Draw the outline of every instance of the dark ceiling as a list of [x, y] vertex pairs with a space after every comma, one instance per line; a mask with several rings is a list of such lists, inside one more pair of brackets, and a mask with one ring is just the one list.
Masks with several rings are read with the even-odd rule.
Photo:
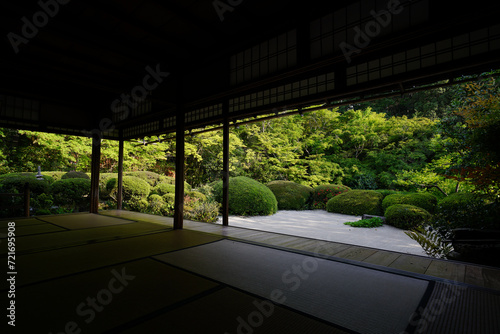
[[[187, 125], [216, 124], [231, 111], [234, 118], [264, 113], [278, 106], [298, 106], [325, 100], [352, 97], [410, 87], [464, 74], [475, 73], [499, 67], [500, 31], [498, 1], [472, 6], [470, 2], [435, 1], [425, 0], [403, 1], [396, 11], [377, 20], [373, 13], [389, 10], [396, 0], [333, 1], [231, 0], [156, 1], [152, 0], [104, 1], [90, 0], [42, 0], [38, 1], [2, 1], [0, 5], [2, 40], [0, 52], [0, 126], [67, 133], [77, 133], [101, 126], [103, 118], [112, 120], [114, 129], [131, 130], [122, 134], [125, 138], [169, 132], [174, 128], [169, 118], [192, 112], [193, 118], [186, 118]], [[128, 108], [125, 96], [142, 93], [145, 85], [154, 87], [145, 99]], [[380, 27], [373, 25], [369, 41], [360, 39], [356, 32], [377, 21]], [[359, 50], [345, 57], [341, 41]], [[118, 106], [129, 111], [119, 117], [114, 113]], [[381, 25], [387, 17], [390, 21], [390, 26]], [[107, 135], [116, 139], [119, 131]], [[266, 101], [266, 94], [276, 97]]]

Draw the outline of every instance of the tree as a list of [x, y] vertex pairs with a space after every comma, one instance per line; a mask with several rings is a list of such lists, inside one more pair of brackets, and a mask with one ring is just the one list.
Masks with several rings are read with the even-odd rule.
[[499, 196], [500, 174], [500, 145], [498, 140], [500, 133], [500, 83], [497, 79], [492, 78], [484, 80], [480, 80], [461, 85], [454, 102], [455, 110], [442, 120], [441, 132], [449, 139], [443, 143], [454, 153], [451, 157], [451, 162], [448, 168], [443, 173], [446, 177], [460, 182], [467, 181], [475, 185], [478, 191]]

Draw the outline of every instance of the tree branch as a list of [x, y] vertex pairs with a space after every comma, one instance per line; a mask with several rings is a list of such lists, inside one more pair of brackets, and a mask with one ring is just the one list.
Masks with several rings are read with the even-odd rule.
[[417, 184], [418, 186], [428, 188], [436, 188], [442, 193], [446, 196], [448, 196], [448, 195], [442, 188], [437, 185], [429, 185], [421, 184]]

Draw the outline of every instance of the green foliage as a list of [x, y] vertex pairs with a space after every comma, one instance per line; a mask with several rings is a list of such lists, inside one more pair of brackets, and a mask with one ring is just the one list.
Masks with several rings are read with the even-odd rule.
[[152, 187], [156, 186], [159, 183], [164, 180], [165, 180], [165, 177], [157, 173], [148, 171], [136, 171], [134, 172], [127, 172], [123, 174], [126, 176], [131, 176], [139, 178], [145, 181]]
[[22, 193], [24, 190], [24, 185], [27, 183], [30, 189], [30, 193], [34, 195], [38, 195], [43, 193], [47, 193], [51, 182], [48, 180], [52, 180], [49, 176], [45, 176], [41, 181], [37, 179], [34, 174], [23, 175], [15, 173], [16, 174], [9, 174], [3, 177], [0, 181], [0, 191], [4, 193]]
[[[264, 185], [252, 179], [241, 176], [239, 177], [230, 178], [228, 191], [229, 195], [229, 213], [234, 215], [249, 216], [270, 215], [276, 213], [277, 209], [277, 202], [276, 198], [270, 189]], [[215, 198], [218, 203], [222, 203], [222, 181], [219, 181], [214, 188], [214, 192]]]
[[349, 225], [353, 227], [372, 228], [379, 227], [383, 226], [383, 222], [381, 218], [377, 217], [372, 217], [374, 218], [367, 219], [363, 219], [358, 221], [352, 222], [345, 222], [344, 225]]
[[190, 191], [185, 195], [197, 201], [203, 201], [203, 202], [207, 201], [207, 197], [202, 193], [197, 191]]
[[206, 199], [210, 202], [214, 202], [215, 201], [213, 192], [213, 188], [212, 184], [205, 184], [195, 189], [197, 191], [205, 195]]
[[408, 230], [414, 229], [427, 223], [432, 217], [430, 213], [424, 209], [413, 205], [405, 204], [396, 204], [388, 207], [385, 211], [386, 223], [395, 227]]
[[54, 205], [54, 199], [52, 195], [50, 194], [43, 193], [31, 199], [31, 203], [30, 203], [33, 208], [35, 208], [35, 215], [51, 214], [53, 211], [52, 209]]
[[42, 175], [46, 175], [51, 177], [54, 181], [57, 181], [61, 179], [64, 174], [65, 176], [66, 172], [54, 171], [42, 171]]
[[[123, 176], [123, 200], [126, 202], [133, 200], [136, 202], [139, 200], [147, 198], [150, 193], [151, 188], [149, 184], [145, 181], [137, 177], [133, 176]], [[112, 178], [107, 181], [106, 188], [112, 198], [116, 201], [116, 197], [117, 189], [118, 185], [117, 178]], [[143, 208], [143, 203], [134, 203], [135, 207]]]
[[376, 191], [382, 194], [384, 198], [388, 196], [394, 194], [398, 194], [402, 192], [395, 190], [382, 189], [378, 189], [374, 191]]
[[411, 193], [407, 194], [391, 194], [384, 198], [382, 205], [384, 211], [390, 206], [397, 204], [408, 204], [416, 206], [424, 209], [430, 213], [434, 213], [438, 201], [437, 197], [431, 194], [427, 193]]
[[313, 189], [307, 186], [298, 184], [294, 182], [290, 181], [273, 181], [267, 184], [267, 186], [274, 194], [278, 202], [278, 210], [304, 210], [309, 208], [310, 200], [312, 195]]
[[314, 209], [325, 209], [328, 201], [332, 198], [343, 193], [347, 192], [351, 190], [348, 186], [340, 185], [328, 184], [330, 185], [322, 185], [318, 186], [313, 189], [312, 198], [312, 204]]
[[418, 242], [426, 253], [429, 256], [437, 258], [446, 259], [453, 250], [452, 245], [448, 242], [443, 239], [442, 235], [435, 230], [428, 226], [419, 226], [410, 231], [405, 231], [405, 234], [409, 236], [412, 239]]
[[[162, 176], [160, 180], [161, 183], [165, 183], [170, 184], [175, 186], [175, 179], [174, 177], [166, 176]], [[191, 190], [192, 188], [190, 184], [188, 184], [185, 180], [184, 185], [184, 192], [192, 191]]]
[[332, 198], [327, 202], [326, 209], [329, 212], [360, 216], [364, 214], [373, 215], [382, 215], [382, 203], [383, 195], [373, 190], [352, 190], [336, 196]]
[[367, 173], [365, 174], [360, 174], [355, 176], [351, 182], [350, 185], [352, 188], [357, 189], [373, 190], [378, 188], [375, 175], [372, 173]]
[[165, 213], [166, 205], [166, 203], [162, 196], [155, 194], [153, 194], [149, 196], [148, 201], [149, 206], [148, 207], [148, 212], [153, 214], [162, 215]]
[[434, 226], [444, 232], [457, 228], [499, 228], [498, 223], [495, 224], [495, 220], [499, 219], [495, 216], [492, 204], [487, 206], [488, 202], [483, 197], [472, 193], [455, 193], [439, 201], [434, 219]]
[[175, 185], [166, 182], [162, 182], [158, 184], [152, 189], [152, 193], [155, 194], [157, 194], [162, 196], [168, 193], [175, 193]]
[[220, 204], [216, 202], [198, 201], [191, 210], [185, 213], [184, 217], [190, 220], [210, 223], [214, 223], [217, 221], [220, 207]]
[[81, 178], [70, 178], [68, 179], [62, 179], [53, 183], [51, 186], [50, 190], [53, 195], [56, 204], [75, 211], [80, 211], [87, 210], [90, 206], [89, 196], [91, 184], [90, 180]]
[[140, 198], [134, 197], [123, 203], [123, 207], [128, 210], [133, 211], [144, 213], [148, 213], [149, 206], [149, 202], [144, 198]]
[[80, 178], [85, 179], [90, 179], [90, 177], [84, 172], [70, 171], [61, 176], [61, 179]]
[[101, 199], [106, 200], [110, 199], [110, 192], [112, 189], [107, 190], [107, 185], [108, 181], [114, 178], [117, 180], [118, 174], [116, 173], [100, 173], [99, 176], [99, 195]]

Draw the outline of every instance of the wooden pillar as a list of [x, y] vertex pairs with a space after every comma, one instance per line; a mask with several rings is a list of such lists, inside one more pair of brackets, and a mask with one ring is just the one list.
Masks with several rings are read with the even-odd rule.
[[118, 179], [117, 200], [117, 209], [120, 210], [122, 209], [123, 199], [123, 171], [124, 149], [124, 142], [120, 135], [119, 146], [119, 150], [118, 171]]
[[92, 149], [91, 172], [91, 181], [90, 204], [90, 213], [98, 213], [99, 199], [99, 178], [100, 166], [101, 144], [101, 135], [94, 134], [92, 138]]
[[183, 229], [183, 221], [184, 189], [184, 170], [185, 148], [184, 135], [185, 129], [184, 118], [184, 114], [180, 108], [176, 118], [176, 157], [175, 180], [175, 188], [174, 221], [174, 229]]
[[223, 127], [223, 178], [222, 176], [223, 182], [223, 199], [222, 210], [223, 226], [228, 226], [229, 224], [228, 220], [229, 216], [229, 204], [228, 200], [229, 182], [229, 121], [228, 117], [225, 117]]

